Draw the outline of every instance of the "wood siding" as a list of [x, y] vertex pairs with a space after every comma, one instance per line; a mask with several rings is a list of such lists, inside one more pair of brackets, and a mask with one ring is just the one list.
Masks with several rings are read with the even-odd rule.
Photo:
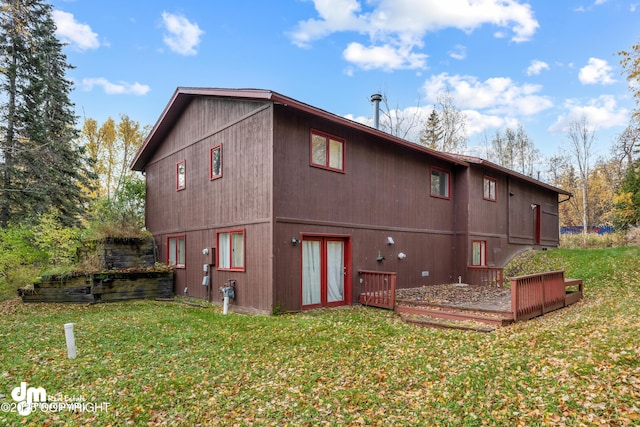
[[[455, 196], [448, 200], [430, 196], [430, 173], [432, 165], [451, 171], [451, 180], [456, 181], [452, 165], [411, 150], [308, 115], [294, 114], [283, 106], [278, 106], [275, 113], [274, 144], [274, 214], [276, 222], [274, 238], [275, 304], [281, 310], [299, 310], [301, 302], [300, 288], [301, 274], [301, 248], [292, 246], [292, 237], [300, 239], [303, 234], [345, 235], [351, 238], [351, 270], [352, 302], [356, 302], [363, 289], [356, 270], [392, 271], [398, 272], [398, 287], [412, 287], [452, 281], [454, 274], [452, 262], [455, 251]], [[310, 134], [312, 128], [345, 140], [345, 173], [340, 173], [310, 166]], [[457, 182], [452, 182], [452, 195], [456, 194]], [[391, 236], [395, 243], [389, 246], [386, 238]], [[384, 257], [384, 261], [377, 261], [378, 252]], [[397, 257], [401, 252], [407, 255], [403, 260]]]
[[[469, 168], [469, 217], [468, 236], [465, 243], [467, 265], [472, 265], [472, 240], [483, 240], [487, 242], [486, 262], [488, 266], [502, 267], [514, 256], [526, 249], [544, 247], [557, 247], [559, 243], [559, 223], [557, 206], [559, 194], [545, 188], [532, 185], [513, 176], [488, 168], [476, 165]], [[483, 196], [483, 185], [484, 177], [489, 177], [496, 180], [496, 201], [485, 200]], [[540, 241], [536, 243], [536, 212], [532, 205], [539, 206], [540, 212]]]
[[[269, 254], [271, 245], [271, 176], [272, 165], [271, 144], [272, 108], [269, 102], [255, 102], [199, 97], [190, 103], [145, 168], [147, 187], [146, 225], [156, 239], [161, 259], [167, 260], [167, 236], [184, 234], [186, 239], [186, 267], [176, 270], [175, 294], [219, 300], [218, 289], [229, 279], [236, 279], [238, 288], [235, 304], [260, 311], [271, 311], [271, 265], [258, 254]], [[214, 248], [216, 244], [216, 232], [232, 228], [245, 229], [246, 268], [244, 272], [217, 271], [215, 267], [210, 269], [211, 291], [202, 285], [203, 265], [208, 261], [201, 251], [205, 248]], [[223, 177], [210, 180], [210, 148], [222, 145]], [[176, 164], [184, 159], [186, 166], [185, 190], [176, 191]]]
[[[349, 303], [356, 303], [363, 288], [357, 270], [395, 272], [399, 289], [468, 280], [472, 240], [487, 241], [487, 265], [502, 266], [516, 253], [528, 247], [552, 247], [558, 244], [557, 192], [521, 179], [503, 170], [479, 163], [461, 161], [425, 151], [319, 112], [308, 106], [212, 96], [195, 96], [179, 115], [171, 113], [172, 126], [164, 126], [153, 152], [144, 154], [147, 183], [147, 227], [154, 235], [162, 261], [167, 259], [167, 236], [185, 235], [185, 268], [175, 270], [175, 294], [219, 301], [219, 289], [227, 280], [236, 279], [237, 298], [230, 307], [253, 312], [293, 311], [301, 310], [302, 244], [293, 245], [292, 239], [304, 240], [305, 236], [344, 237], [347, 248]], [[203, 264], [213, 264], [217, 231], [241, 228], [245, 233], [245, 271], [218, 271], [214, 265], [210, 269], [210, 287], [202, 287]], [[310, 166], [310, 137], [312, 129], [344, 140], [344, 172]], [[431, 169], [435, 167], [450, 173], [450, 198], [431, 197]], [[222, 178], [210, 179], [210, 148], [222, 146]], [[496, 202], [483, 200], [483, 176], [496, 179]], [[184, 190], [176, 191], [176, 164], [185, 161], [186, 177]], [[540, 243], [536, 242], [535, 212], [540, 212]], [[203, 255], [203, 248], [209, 248], [210, 255]]]

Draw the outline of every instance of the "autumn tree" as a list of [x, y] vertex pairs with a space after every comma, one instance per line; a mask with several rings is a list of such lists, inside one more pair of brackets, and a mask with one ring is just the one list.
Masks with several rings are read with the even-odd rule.
[[89, 154], [94, 161], [93, 166], [97, 179], [96, 197], [110, 199], [120, 190], [125, 179], [133, 179], [135, 172], [130, 170], [129, 163], [143, 142], [147, 129], [123, 113], [118, 124], [110, 117], [100, 126], [96, 120], [89, 118], [85, 120], [82, 130], [82, 134]]
[[[621, 58], [620, 63], [626, 76], [627, 80], [629, 83], [629, 88], [637, 103], [640, 104], [640, 41], [632, 46], [630, 50], [623, 50], [618, 53]], [[634, 115], [637, 118], [640, 114], [640, 110], [635, 110]]]
[[491, 142], [490, 160], [502, 166], [529, 176], [533, 176], [535, 167], [535, 163], [541, 154], [535, 147], [534, 143], [526, 133], [523, 126], [520, 123], [515, 130], [507, 126], [503, 132], [498, 130]]
[[52, 7], [39, 0], [2, 0], [0, 4], [0, 96], [3, 104], [0, 113], [0, 226], [5, 227], [11, 222], [22, 222], [32, 220], [39, 214], [54, 209], [64, 225], [76, 224], [88, 205], [85, 189], [89, 186], [91, 173], [88, 169], [83, 147], [76, 145], [75, 117], [73, 106], [69, 98], [72, 85], [65, 75], [70, 66], [62, 52], [62, 45], [55, 36], [56, 28], [51, 15]]
[[617, 136], [612, 149], [614, 158], [618, 159], [618, 168], [623, 174], [630, 165], [631, 166], [640, 153], [640, 116], [636, 114], [633, 114], [627, 127]]

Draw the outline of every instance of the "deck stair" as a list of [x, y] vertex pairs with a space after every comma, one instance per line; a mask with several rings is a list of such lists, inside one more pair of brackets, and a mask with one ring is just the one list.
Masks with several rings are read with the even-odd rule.
[[513, 317], [510, 312], [506, 312], [487, 310], [480, 311], [476, 309], [457, 306], [442, 305], [427, 303], [420, 303], [398, 300], [396, 300], [395, 310], [405, 322], [428, 326], [459, 329], [474, 330], [484, 332], [490, 332], [498, 327], [508, 325], [513, 322]]

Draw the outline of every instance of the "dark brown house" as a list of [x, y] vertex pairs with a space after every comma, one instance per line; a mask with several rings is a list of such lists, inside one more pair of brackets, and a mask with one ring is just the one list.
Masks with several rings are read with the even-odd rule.
[[268, 90], [240, 89], [178, 88], [132, 163], [132, 169], [145, 173], [147, 186], [146, 225], [155, 238], [161, 258], [175, 266], [175, 294], [219, 301], [219, 288], [232, 279], [236, 281], [235, 311], [253, 312], [295, 311], [316, 307], [353, 304], [363, 290], [360, 270], [396, 272], [398, 288], [476, 280], [475, 270], [502, 266], [517, 253], [529, 248], [556, 247], [559, 241], [558, 203], [564, 191], [480, 159], [442, 154]]

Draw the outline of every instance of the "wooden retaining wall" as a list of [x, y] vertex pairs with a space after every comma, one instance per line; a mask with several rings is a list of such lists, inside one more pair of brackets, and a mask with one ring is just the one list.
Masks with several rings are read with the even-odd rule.
[[108, 272], [61, 277], [57, 276], [48, 277], [34, 284], [32, 289], [20, 289], [19, 294], [24, 302], [89, 303], [151, 298], [173, 298], [173, 271], [153, 272]]

